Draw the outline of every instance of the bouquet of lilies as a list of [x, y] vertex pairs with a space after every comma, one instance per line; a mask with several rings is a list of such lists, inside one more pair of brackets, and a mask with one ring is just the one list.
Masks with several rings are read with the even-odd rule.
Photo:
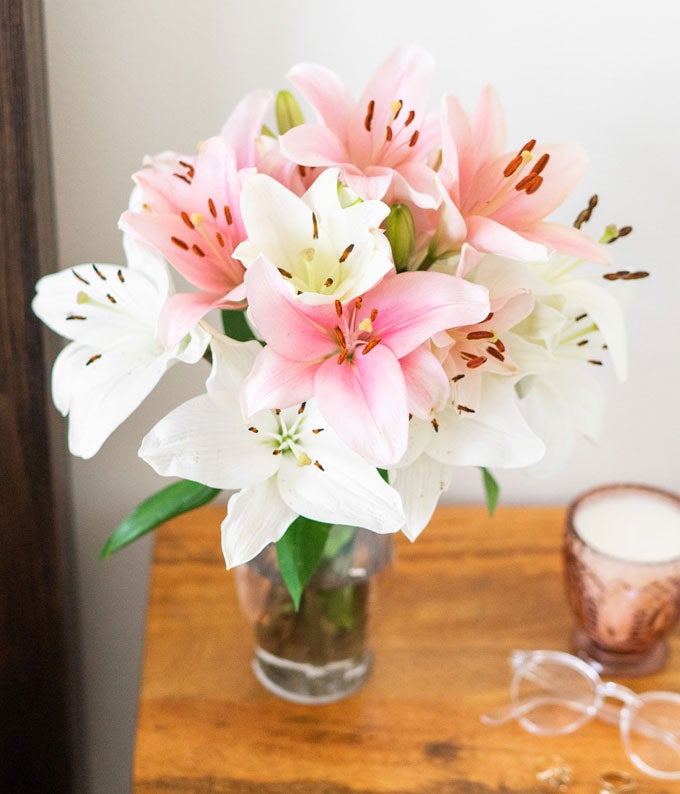
[[[458, 466], [480, 466], [491, 506], [498, 490], [490, 468], [527, 467], [547, 474], [562, 467], [578, 434], [597, 440], [605, 401], [592, 369], [610, 359], [619, 378], [625, 377], [625, 330], [619, 305], [600, 279], [636, 279], [645, 272], [612, 271], [589, 277], [578, 273], [584, 262], [611, 265], [608, 243], [631, 230], [609, 225], [598, 242], [580, 230], [598, 200], [593, 197], [572, 228], [547, 220], [585, 172], [586, 155], [575, 143], [542, 144], [533, 139], [507, 149], [503, 112], [493, 88], [485, 87], [474, 114], [468, 114], [454, 96], [445, 96], [436, 112], [426, 110], [434, 63], [429, 52], [413, 46], [399, 48], [379, 69], [357, 102], [335, 73], [314, 63], [297, 65], [287, 76], [314, 114], [310, 123], [291, 92], [254, 91], [239, 103], [218, 135], [202, 141], [192, 156], [166, 152], [147, 158], [135, 179], [130, 205], [120, 219], [128, 265], [82, 264], [39, 280], [33, 310], [49, 327], [71, 341], [55, 360], [52, 384], [55, 406], [69, 418], [69, 450], [89, 459], [175, 363], [211, 362], [205, 391], [163, 417], [143, 440], [138, 454], [160, 474], [182, 479], [144, 502], [115, 532], [103, 550], [108, 554], [169, 517], [207, 502], [223, 489], [231, 491], [221, 542], [228, 567], [247, 562], [271, 542], [304, 580], [318, 553], [327, 524], [359, 525], [380, 533], [402, 531], [412, 540], [423, 530]], [[181, 274], [191, 291], [174, 291], [173, 273]], [[274, 134], [266, 116], [274, 109], [278, 131]]]

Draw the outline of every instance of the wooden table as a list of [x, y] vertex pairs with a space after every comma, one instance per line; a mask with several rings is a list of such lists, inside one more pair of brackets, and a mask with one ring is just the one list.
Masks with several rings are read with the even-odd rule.
[[[134, 769], [134, 792], [221, 792], [269, 794], [521, 794], [543, 791], [535, 776], [557, 754], [573, 768], [574, 781], [568, 794], [598, 793], [597, 774], [610, 770], [634, 771], [623, 750], [617, 730], [596, 720], [569, 737], [536, 737], [514, 724], [492, 728], [480, 723], [480, 714], [507, 700], [510, 675], [506, 657], [513, 648], [567, 650], [570, 621], [563, 595], [559, 547], [564, 511], [560, 508], [500, 508], [491, 520], [480, 507], [444, 507], [414, 545], [399, 536], [395, 568], [374, 635], [375, 666], [371, 680], [359, 693], [342, 702], [323, 706], [303, 706], [281, 701], [263, 689], [250, 672], [252, 634], [236, 603], [233, 576], [224, 569], [219, 540], [222, 508], [211, 506], [172, 521], [158, 531], [152, 573]], [[680, 638], [674, 635], [670, 667], [659, 675], [623, 682], [639, 690], [680, 689]], [[680, 785], [640, 778], [640, 794], [680, 792]]]

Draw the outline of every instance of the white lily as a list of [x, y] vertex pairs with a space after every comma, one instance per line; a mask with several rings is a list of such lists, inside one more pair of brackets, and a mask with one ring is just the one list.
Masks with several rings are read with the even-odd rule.
[[472, 388], [477, 408], [471, 409], [468, 404], [473, 401], [467, 398], [463, 379], [453, 384], [451, 399], [444, 410], [435, 414], [430, 423], [413, 417], [409, 427], [409, 445], [407, 453], [398, 466], [390, 470], [390, 482], [401, 495], [408, 521], [403, 531], [413, 541], [430, 520], [440, 496], [449, 486], [456, 466], [482, 466], [492, 468], [517, 468], [536, 463], [545, 453], [545, 446], [521, 414], [511, 378], [488, 373], [473, 383]]
[[248, 179], [242, 190], [241, 211], [248, 238], [235, 249], [234, 256], [247, 267], [261, 254], [277, 267], [295, 295], [303, 302], [315, 305], [354, 298], [367, 291], [394, 268], [388, 242], [378, 228], [389, 212], [389, 207], [381, 201], [357, 201], [346, 206], [338, 189], [339, 169], [332, 167], [321, 174], [303, 197], [299, 197], [267, 175], [259, 174]]
[[164, 350], [156, 333], [157, 318], [171, 290], [168, 271], [162, 258], [124, 237], [128, 267], [106, 264], [84, 264], [44, 277], [38, 282], [32, 308], [36, 315], [55, 332], [72, 341], [57, 355], [52, 372], [52, 393], [54, 404], [63, 416], [69, 415], [68, 447], [73, 454], [86, 459], [96, 454], [110, 434], [141, 404], [169, 368], [178, 361], [194, 363], [202, 357], [209, 340], [209, 335], [197, 327], [172, 350]]
[[555, 474], [564, 467], [577, 437], [581, 435], [595, 442], [600, 440], [604, 415], [605, 397], [602, 387], [586, 370], [604, 364], [602, 350], [606, 349], [619, 380], [626, 378], [626, 338], [623, 314], [619, 303], [607, 290], [591, 281], [571, 276], [571, 272], [580, 262], [564, 256], [556, 256], [544, 263], [532, 267], [541, 281], [534, 286], [537, 301], [531, 315], [512, 329], [505, 340], [524, 376], [518, 380], [516, 388], [521, 400], [522, 410], [530, 425], [546, 443], [547, 452], [544, 458], [529, 471], [544, 476]]
[[241, 343], [217, 334], [212, 339], [213, 368], [207, 383], [207, 392], [181, 405], [156, 425], [143, 441], [139, 453], [160, 475], [185, 477], [220, 489], [241, 489], [229, 499], [227, 516], [222, 525], [222, 545], [227, 567], [247, 562], [268, 544], [279, 540], [293, 520], [300, 514], [322, 522], [358, 525], [380, 533], [397, 532], [405, 521], [399, 495], [384, 482], [376, 470], [343, 444], [322, 418], [312, 401], [280, 411], [262, 410], [245, 422], [239, 408], [239, 389], [261, 348], [258, 342]]

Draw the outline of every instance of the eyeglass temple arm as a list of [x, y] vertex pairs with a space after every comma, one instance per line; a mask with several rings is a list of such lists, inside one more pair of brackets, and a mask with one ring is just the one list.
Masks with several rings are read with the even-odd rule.
[[[582, 713], [590, 713], [594, 715], [594, 710], [590, 707], [577, 701], [571, 701], [566, 698], [545, 695], [527, 698], [517, 703], [508, 703], [482, 715], [480, 719], [484, 724], [493, 725], [501, 725], [521, 717], [535, 709], [544, 706], [554, 706], [558, 705], [567, 706]], [[613, 723], [618, 725], [618, 716]]]

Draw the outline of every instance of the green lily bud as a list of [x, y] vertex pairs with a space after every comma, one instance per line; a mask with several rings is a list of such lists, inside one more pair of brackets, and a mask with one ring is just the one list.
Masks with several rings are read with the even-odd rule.
[[292, 128], [300, 125], [304, 123], [304, 116], [298, 102], [291, 92], [287, 90], [282, 90], [277, 93], [275, 108], [275, 113], [279, 134], [283, 135]]
[[415, 242], [415, 228], [412, 214], [407, 205], [397, 204], [392, 206], [385, 223], [385, 232], [391, 246], [394, 260], [397, 271], [402, 271], [406, 269], [412, 255]]

